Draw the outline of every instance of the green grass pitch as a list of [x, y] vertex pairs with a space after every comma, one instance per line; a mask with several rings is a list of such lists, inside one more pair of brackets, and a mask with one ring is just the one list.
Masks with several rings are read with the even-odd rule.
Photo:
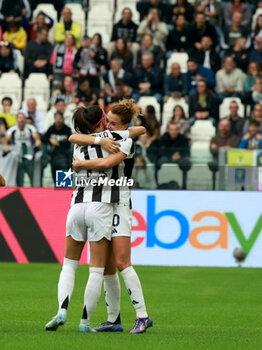
[[[34, 349], [45, 350], [74, 350], [91, 349], [100, 350], [159, 349], [208, 350], [212, 349], [224, 350], [245, 349], [262, 350], [262, 269], [229, 268], [143, 267], [136, 267], [142, 283], [148, 311], [154, 322], [154, 326], [143, 335], [130, 335], [129, 331], [135, 322], [135, 313], [121, 279], [122, 287], [121, 314], [124, 330], [122, 334], [97, 333], [87, 334], [78, 333], [77, 330], [82, 311], [83, 295], [88, 275], [88, 266], [80, 266], [77, 272], [75, 289], [68, 311], [68, 322], [56, 332], [46, 332], [43, 327], [55, 314], [57, 310], [57, 284], [61, 266], [57, 264], [33, 264], [25, 265], [0, 263], [0, 350], [29, 350]], [[93, 325], [97, 325], [101, 322], [106, 320], [106, 310], [103, 296], [101, 296], [98, 306], [92, 318]]]

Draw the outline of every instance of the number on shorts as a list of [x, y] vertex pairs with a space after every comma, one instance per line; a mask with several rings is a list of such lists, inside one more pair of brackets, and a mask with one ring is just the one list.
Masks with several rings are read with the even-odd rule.
[[117, 227], [118, 226], [120, 222], [120, 218], [118, 214], [114, 214], [113, 219], [113, 227]]

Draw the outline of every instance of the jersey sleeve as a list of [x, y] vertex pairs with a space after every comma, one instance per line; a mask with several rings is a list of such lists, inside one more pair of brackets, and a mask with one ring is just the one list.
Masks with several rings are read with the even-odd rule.
[[126, 157], [132, 157], [134, 153], [134, 144], [132, 139], [129, 138], [124, 140], [123, 141], [119, 140], [120, 146], [119, 148], [121, 152], [122, 152], [128, 156]]
[[6, 135], [11, 136], [13, 131], [15, 130], [15, 127], [13, 127], [9, 128], [6, 132]]
[[32, 125], [28, 125], [28, 126], [30, 129], [32, 133], [37, 133], [37, 129]]
[[116, 141], [123, 139], [125, 139], [129, 138], [129, 131], [127, 130], [121, 130], [119, 131], [111, 131], [112, 137], [113, 137], [117, 140]]

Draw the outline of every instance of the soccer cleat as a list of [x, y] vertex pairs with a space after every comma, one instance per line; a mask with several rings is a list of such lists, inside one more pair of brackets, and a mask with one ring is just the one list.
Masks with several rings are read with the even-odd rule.
[[101, 325], [95, 328], [95, 331], [98, 332], [123, 332], [123, 328], [121, 322], [117, 322], [113, 323], [109, 321], [102, 323]]
[[62, 314], [58, 313], [51, 321], [46, 324], [45, 329], [47, 331], [56, 331], [58, 327], [64, 325], [66, 322], [66, 314]]
[[137, 334], [146, 332], [146, 329], [153, 326], [153, 322], [149, 317], [145, 318], [140, 318], [138, 317], [135, 324], [133, 328], [130, 332], [130, 334]]
[[78, 331], [81, 332], [95, 332], [95, 330], [90, 327], [90, 326], [82, 324], [80, 324], [78, 328]]

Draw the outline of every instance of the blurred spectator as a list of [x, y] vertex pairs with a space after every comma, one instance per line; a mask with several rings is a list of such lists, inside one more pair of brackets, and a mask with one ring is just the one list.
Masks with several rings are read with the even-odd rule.
[[132, 71], [133, 67], [133, 56], [131, 52], [128, 48], [127, 43], [124, 38], [118, 38], [116, 41], [115, 45], [115, 49], [112, 54], [110, 59], [116, 59], [120, 60], [121, 63], [123, 68], [126, 72], [128, 72]]
[[205, 78], [207, 81], [210, 88], [214, 89], [216, 82], [215, 77], [213, 71], [198, 64], [195, 58], [189, 58], [188, 63], [187, 61], [188, 72], [186, 73], [188, 81], [188, 82], [189, 93], [194, 93], [194, 90], [195, 92], [197, 86], [197, 82], [203, 78]]
[[71, 165], [71, 145], [68, 139], [71, 134], [71, 129], [64, 124], [64, 119], [62, 113], [56, 112], [54, 116], [54, 124], [49, 128], [45, 134], [44, 139], [44, 143], [49, 144], [50, 164], [51, 162], [52, 175], [54, 183], [56, 182], [56, 171], [58, 170], [69, 169]]
[[147, 2], [142, 2], [139, 9], [140, 15], [140, 21], [144, 20], [144, 19], [149, 13], [153, 9], [157, 10], [159, 13], [160, 19], [165, 22], [168, 23], [170, 18], [169, 9], [169, 8], [163, 1], [159, 0], [150, 0]]
[[40, 148], [41, 142], [40, 137], [35, 128], [35, 127], [26, 123], [26, 118], [23, 113], [19, 112], [17, 115], [17, 121], [16, 125], [12, 127], [7, 130], [6, 135], [3, 142], [3, 152], [7, 153], [9, 150], [8, 143], [10, 142], [18, 147], [19, 157], [19, 163], [17, 173], [17, 177], [16, 181], [18, 186], [23, 186], [24, 180], [24, 175], [26, 172], [29, 177], [32, 187], [33, 185], [34, 157], [34, 147]]
[[186, 136], [189, 132], [189, 129], [190, 127], [188, 119], [186, 117], [184, 110], [180, 105], [176, 105], [173, 110], [173, 116], [170, 121], [172, 121], [176, 122], [180, 129], [180, 133]]
[[92, 38], [92, 46], [93, 44], [96, 50], [96, 54], [95, 59], [97, 63], [99, 66], [100, 71], [104, 71], [109, 68], [108, 59], [108, 55], [107, 50], [103, 47], [102, 38], [101, 34], [97, 33], [95, 33]]
[[190, 152], [189, 139], [180, 133], [180, 128], [176, 122], [171, 121], [168, 125], [167, 131], [160, 139], [159, 151], [158, 156], [157, 167], [160, 168], [162, 164], [167, 163], [175, 163], [184, 164], [189, 162]]
[[250, 62], [248, 65], [247, 74], [244, 81], [244, 92], [247, 93], [251, 92], [256, 81], [256, 78], [259, 76], [260, 72], [260, 65], [256, 62]]
[[259, 124], [259, 133], [262, 134], [262, 105], [260, 104], [255, 104], [251, 115], [251, 118], [247, 118], [245, 121], [245, 124], [243, 130], [243, 134], [249, 133], [248, 132], [249, 124], [251, 120], [256, 120]]
[[189, 56], [195, 58], [198, 63], [204, 67], [210, 69], [215, 73], [219, 70], [221, 65], [221, 61], [219, 56], [213, 46], [212, 40], [210, 36], [203, 36], [201, 40], [200, 45], [201, 45], [199, 49], [193, 48], [189, 51]]
[[206, 79], [202, 79], [197, 82], [197, 88], [195, 93], [189, 96], [189, 108], [190, 124], [193, 125], [196, 120], [211, 120], [214, 124], [214, 121], [217, 117], [217, 105], [216, 100], [212, 92], [209, 88]]
[[58, 44], [54, 47], [50, 61], [53, 67], [53, 72], [55, 81], [56, 80], [62, 80], [63, 76], [66, 74], [72, 74], [73, 72], [73, 64], [75, 55], [77, 51], [76, 47], [75, 46], [75, 39], [73, 35], [71, 34], [67, 34], [64, 43]]
[[8, 22], [7, 23], [7, 30], [4, 32], [3, 39], [5, 41], [11, 42], [16, 49], [22, 50], [26, 47], [27, 41], [27, 35], [25, 30], [22, 27], [21, 28], [19, 23], [13, 20]]
[[249, 52], [246, 48], [246, 38], [242, 37], [237, 39], [234, 46], [227, 51], [227, 55], [229, 55], [233, 57], [235, 61], [237, 67], [241, 69], [245, 72], [246, 72], [248, 61], [249, 56]]
[[134, 86], [133, 96], [137, 102], [141, 96], [154, 96], [160, 104], [162, 100], [163, 78], [163, 72], [159, 66], [154, 66], [153, 55], [150, 53], [144, 53], [142, 56], [142, 64], [141, 68], [135, 68], [133, 75], [133, 88]]
[[236, 12], [240, 12], [242, 16], [241, 25], [249, 29], [251, 25], [252, 15], [251, 8], [250, 10], [249, 4], [241, 0], [231, 0], [231, 2], [229, 1], [225, 4], [224, 9], [224, 18], [225, 24], [228, 28], [229, 27], [231, 26], [233, 21], [232, 17]]
[[245, 27], [241, 25], [243, 17], [242, 13], [239, 11], [235, 11], [232, 17], [232, 24], [229, 26], [225, 27], [225, 28], [221, 37], [220, 43], [222, 48], [226, 49], [230, 48], [234, 46], [238, 38], [239, 38], [243, 37], [247, 39], [246, 46], [247, 48], [250, 47], [251, 42], [250, 31]]
[[211, 37], [214, 49], [217, 46], [218, 42], [217, 37], [217, 33], [214, 27], [206, 20], [206, 16], [202, 13], [200, 12], [195, 15], [195, 20], [192, 26], [191, 25], [190, 36], [190, 42], [192, 46], [199, 50], [201, 49], [201, 41], [203, 36], [207, 36]]
[[160, 21], [159, 14], [157, 9], [151, 9], [146, 18], [141, 23], [137, 31], [137, 34], [141, 41], [142, 37], [146, 34], [148, 34], [152, 35], [153, 39], [155, 45], [159, 46], [164, 53], [165, 51], [165, 40], [168, 34], [168, 29], [166, 23]]
[[[116, 103], [120, 100], [124, 98], [130, 98], [131, 94], [130, 88], [126, 85], [125, 84], [123, 79], [118, 79], [118, 77], [115, 81], [115, 88], [116, 90], [113, 97], [112, 95], [110, 98], [107, 96], [106, 95], [106, 100], [110, 100], [110, 104], [107, 105], [106, 109], [106, 113], [108, 113], [114, 103]], [[103, 102], [102, 97], [100, 97], [99, 104], [102, 108]]]
[[[65, 1], [63, 0], [45, 0], [45, 3], [53, 4], [59, 16], [64, 6]], [[37, 6], [39, 4], [43, 3], [43, 0], [30, 0], [31, 6], [31, 10], [33, 11]], [[59, 18], [54, 19], [56, 20]], [[72, 2], [74, 1], [69, 1]]]
[[85, 35], [81, 41], [81, 46], [78, 50], [75, 56], [73, 65], [74, 69], [75, 77], [84, 76], [88, 75], [90, 78], [90, 82], [91, 86], [99, 88], [100, 86], [99, 73], [100, 69], [99, 65], [102, 63], [103, 65], [105, 62], [101, 48], [97, 49], [99, 47], [92, 43], [91, 39]]
[[6, 123], [7, 127], [11, 127], [15, 125], [16, 123], [16, 116], [15, 114], [11, 114], [11, 109], [13, 101], [12, 100], [10, 97], [4, 97], [1, 102], [2, 106], [2, 110], [0, 113], [0, 118], [5, 120], [5, 125]]
[[167, 51], [167, 58], [169, 58], [173, 52], [187, 52], [187, 51], [190, 47], [190, 32], [188, 27], [186, 23], [185, 15], [181, 14], [180, 14], [175, 18], [174, 25], [175, 23], [174, 29], [170, 31], [168, 36], [166, 45]]
[[64, 122], [69, 128], [73, 129], [73, 127], [72, 118], [73, 114], [71, 110], [70, 105], [67, 108], [64, 100], [58, 99], [57, 99], [55, 103], [47, 113], [46, 116], [45, 120], [44, 129], [45, 131], [49, 130], [47, 129], [52, 126], [54, 122], [54, 116], [56, 113], [60, 113], [64, 118]]
[[64, 100], [65, 104], [67, 105], [71, 103], [74, 103], [75, 95], [75, 85], [72, 76], [65, 76], [63, 79], [62, 85], [60, 89], [54, 91], [50, 100], [51, 105], [52, 104], [55, 104], [56, 100]]
[[150, 105], [149, 105], [145, 108], [144, 113], [144, 121], [147, 132], [148, 138], [148, 145], [149, 145], [159, 137], [160, 131], [160, 124], [156, 117], [156, 112], [154, 107]]
[[194, 13], [194, 9], [190, 2], [189, 2], [186, 0], [177, 0], [175, 4], [173, 6], [173, 11], [172, 11], [175, 18], [177, 18], [180, 14], [184, 15], [186, 20], [188, 23], [192, 22]]
[[[54, 22], [54, 18], [53, 20], [49, 15], [42, 11], [40, 11], [37, 15], [34, 22], [29, 25], [29, 36], [30, 40], [34, 40], [36, 37], [36, 33], [38, 28], [41, 27], [45, 27], [49, 30], [53, 26]], [[46, 18], [49, 22], [50, 23], [46, 23]]]
[[261, 37], [257, 37], [255, 41], [256, 43], [256, 49], [254, 48], [251, 52], [249, 58], [249, 62], [257, 62], [261, 67], [262, 65], [262, 35]]
[[254, 87], [253, 85], [253, 90], [251, 94], [252, 100], [252, 102], [258, 104], [262, 104], [262, 79], [261, 77], [257, 77], [256, 80]]
[[2, 144], [7, 130], [8, 128], [7, 123], [6, 125], [6, 120], [4, 118], [0, 117], [0, 143]]
[[239, 148], [244, 149], [254, 150], [255, 149], [262, 149], [262, 137], [259, 133], [260, 122], [259, 124], [259, 122], [255, 120], [251, 120], [249, 124], [248, 133], [244, 135], [239, 145]]
[[111, 103], [116, 96], [118, 96], [118, 93], [116, 85], [116, 81], [119, 79], [123, 81], [126, 86], [128, 80], [128, 76], [122, 67], [120, 60], [115, 59], [110, 62], [110, 68], [108, 72], [104, 75], [104, 81], [105, 83], [104, 90], [106, 94], [106, 99], [107, 103]]
[[163, 54], [159, 46], [154, 45], [152, 35], [148, 34], [145, 34], [143, 37], [142, 41], [141, 46], [137, 54], [137, 66], [138, 68], [141, 67], [141, 58], [144, 53], [149, 52], [152, 54], [154, 59], [155, 65], [160, 65], [163, 58]]
[[187, 75], [182, 73], [181, 72], [180, 65], [177, 63], [173, 63], [171, 67], [171, 72], [172, 73], [167, 76], [165, 76], [164, 85], [164, 89], [165, 100], [166, 102], [169, 97], [176, 99], [183, 97], [187, 98], [188, 94], [188, 82]]
[[257, 18], [255, 28], [252, 34], [252, 38], [254, 39], [253, 43], [255, 48], [256, 48], [256, 38], [261, 37], [262, 35], [262, 15], [261, 15], [257, 16]]
[[53, 47], [48, 41], [48, 31], [46, 27], [41, 27], [37, 29], [36, 38], [35, 40], [30, 41], [27, 45], [25, 52], [25, 74], [26, 76], [33, 72], [38, 73], [44, 73], [48, 76], [50, 76], [52, 72], [52, 68], [49, 62], [52, 52]]
[[136, 53], [139, 48], [138, 44], [136, 43], [137, 35], [137, 31], [138, 25], [133, 22], [132, 19], [132, 12], [130, 8], [127, 7], [123, 9], [122, 14], [121, 20], [115, 24], [114, 23], [111, 39], [111, 44], [109, 45], [109, 49], [110, 53], [114, 50], [114, 46], [117, 39], [120, 38], [124, 38], [127, 42], [129, 47], [132, 51], [133, 55], [136, 55]]
[[238, 68], [236, 66], [234, 59], [230, 56], [225, 56], [222, 61], [222, 68], [216, 73], [217, 89], [216, 87], [217, 92], [220, 96], [219, 97], [220, 101], [225, 97], [241, 97], [243, 90], [243, 82], [245, 77], [242, 71]]
[[99, 104], [102, 107], [104, 107], [103, 99], [100, 99], [100, 96], [99, 89], [93, 88], [90, 87], [90, 83], [88, 77], [80, 77], [78, 81], [78, 86], [76, 96], [76, 101], [77, 103], [81, 102], [85, 104], [85, 106], [90, 105], [90, 104], [95, 105]]
[[216, 158], [218, 155], [218, 150], [220, 149], [224, 149], [237, 148], [240, 142], [240, 138], [236, 135], [234, 135], [231, 131], [231, 124], [229, 120], [225, 118], [225, 119], [220, 120], [218, 126], [218, 131], [217, 135], [212, 138], [210, 142], [210, 150], [214, 157]]
[[55, 30], [54, 35], [56, 44], [57, 43], [63, 43], [67, 34], [72, 34], [75, 38], [76, 42], [76, 46], [79, 47], [80, 45], [80, 41], [82, 33], [82, 28], [80, 23], [74, 22], [72, 20], [72, 13], [70, 8], [64, 7], [62, 11], [61, 16], [60, 22], [58, 22], [55, 26]]
[[238, 103], [235, 101], [231, 101], [229, 106], [229, 110], [230, 112], [228, 116], [227, 117], [229, 120], [231, 124], [231, 132], [236, 135], [242, 137], [243, 133], [244, 123], [245, 125], [245, 118], [244, 120], [243, 116], [239, 116], [238, 112], [239, 108]]
[[27, 101], [27, 108], [20, 111], [25, 115], [26, 118], [30, 118], [33, 120], [33, 124], [35, 127], [38, 133], [43, 134], [44, 134], [44, 128], [45, 116], [41, 111], [37, 110], [37, 103], [35, 99], [33, 98], [29, 98]]
[[205, 14], [206, 17], [210, 24], [214, 26], [219, 27], [221, 26], [221, 19], [222, 9], [221, 4], [219, 1], [215, 0], [197, 0], [195, 4], [195, 8], [197, 12], [201, 12]]
[[5, 41], [1, 41], [0, 44], [0, 74], [10, 72], [10, 73], [15, 72], [20, 73], [18, 67], [17, 69], [16, 65], [13, 52], [12, 47], [10, 43]]
[[2, 0], [0, 3], [0, 20], [2, 25], [3, 25], [5, 20], [10, 21], [10, 20], [19, 19], [21, 20], [21, 17], [24, 16], [29, 19], [31, 17], [31, 13], [30, 2], [27, 0], [12, 0], [12, 2], [9, 1], [11, 0]]

